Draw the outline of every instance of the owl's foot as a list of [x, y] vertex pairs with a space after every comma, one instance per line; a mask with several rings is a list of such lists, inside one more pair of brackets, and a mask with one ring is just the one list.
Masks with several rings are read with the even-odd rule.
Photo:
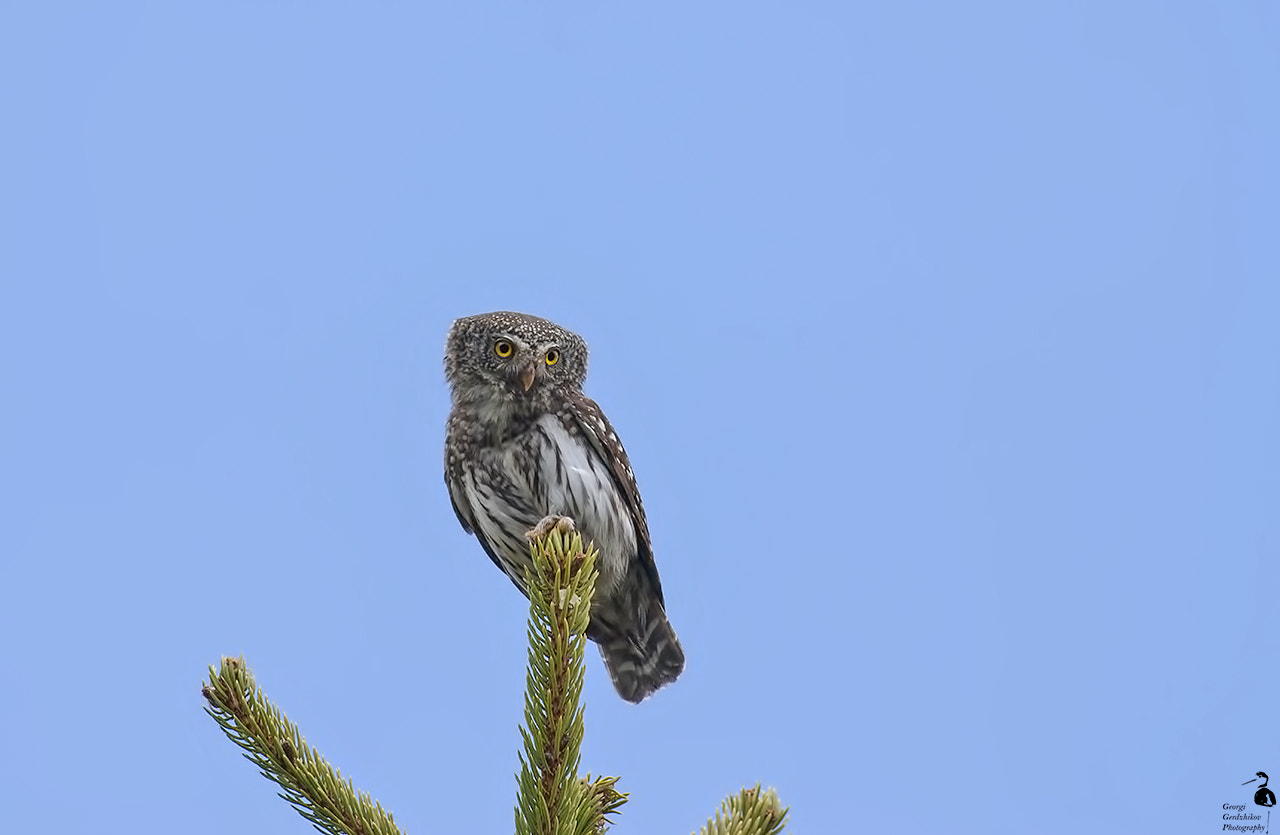
[[567, 516], [547, 515], [531, 529], [524, 534], [530, 540], [538, 540], [554, 530], [562, 534], [573, 532], [576, 528], [573, 519]]

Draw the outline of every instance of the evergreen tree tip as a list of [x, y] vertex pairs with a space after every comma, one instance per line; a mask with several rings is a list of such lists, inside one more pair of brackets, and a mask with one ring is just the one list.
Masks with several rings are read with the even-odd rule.
[[[520, 727], [521, 742], [515, 827], [517, 835], [601, 835], [629, 796], [617, 790], [618, 777], [578, 776], [585, 710], [581, 700], [584, 678], [584, 655], [591, 603], [597, 577], [595, 548], [568, 524], [556, 523], [530, 543], [531, 564], [525, 579], [530, 603], [524, 723]], [[294, 725], [263, 695], [243, 658], [226, 656], [201, 685], [206, 711], [265, 777], [281, 786], [280, 795], [320, 831], [334, 835], [400, 835], [389, 812], [346, 779], [307, 743]], [[700, 835], [780, 835], [790, 814], [773, 789], [762, 790], [759, 784], [726, 798], [713, 818], [700, 830]]]
[[777, 835], [783, 831], [790, 810], [782, 806], [775, 790], [770, 788], [762, 792], [759, 783], [725, 799], [716, 814], [700, 831], [699, 835]]

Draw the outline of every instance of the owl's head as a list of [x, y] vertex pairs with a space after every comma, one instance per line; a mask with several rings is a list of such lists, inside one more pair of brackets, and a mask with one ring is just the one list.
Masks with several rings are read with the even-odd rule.
[[566, 393], [580, 391], [587, 371], [587, 347], [581, 337], [545, 319], [515, 312], [494, 312], [462, 318], [455, 321], [449, 332], [444, 360], [446, 376], [451, 386], [455, 403], [502, 405], [507, 409], [523, 413], [553, 411], [564, 401]]

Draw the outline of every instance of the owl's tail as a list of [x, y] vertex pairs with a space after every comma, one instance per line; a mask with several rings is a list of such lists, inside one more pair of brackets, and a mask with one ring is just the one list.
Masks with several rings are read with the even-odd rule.
[[587, 636], [598, 643], [602, 658], [618, 694], [628, 702], [638, 703], [663, 686], [675, 680], [684, 669], [685, 659], [682, 648], [657, 595], [651, 593], [643, 595], [643, 600], [626, 602], [640, 605], [620, 607], [608, 605], [620, 601], [598, 601], [593, 610]]

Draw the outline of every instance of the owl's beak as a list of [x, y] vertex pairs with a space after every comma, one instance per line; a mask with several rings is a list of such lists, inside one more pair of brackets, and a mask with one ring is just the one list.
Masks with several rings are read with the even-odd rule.
[[536, 370], [536, 366], [529, 365], [519, 373], [519, 380], [525, 392], [530, 390], [535, 380]]

